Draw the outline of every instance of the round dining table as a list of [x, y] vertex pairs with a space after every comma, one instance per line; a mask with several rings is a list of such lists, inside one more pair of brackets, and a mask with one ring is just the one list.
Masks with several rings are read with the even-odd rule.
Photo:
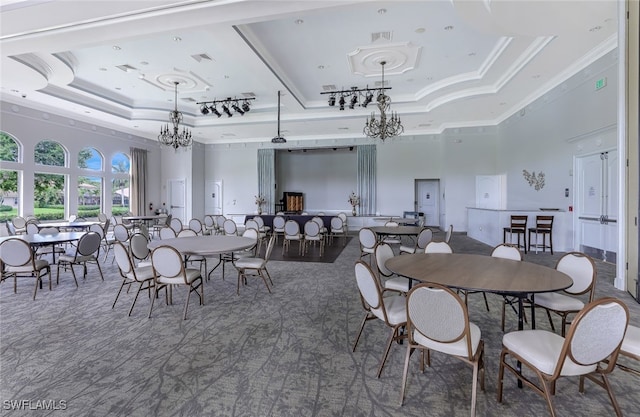
[[256, 240], [239, 236], [214, 235], [212, 236], [193, 236], [172, 238], [168, 239], [154, 240], [148, 244], [148, 248], [152, 250], [160, 246], [167, 245], [173, 247], [183, 255], [187, 256], [191, 255], [208, 257], [209, 256], [219, 255], [219, 261], [209, 273], [209, 275], [222, 263], [222, 274], [224, 279], [224, 255], [250, 248], [257, 244]]
[[[390, 271], [415, 281], [435, 283], [458, 289], [489, 292], [518, 298], [518, 329], [523, 330], [523, 300], [538, 293], [559, 291], [570, 287], [573, 283], [572, 279], [567, 275], [555, 269], [533, 263], [475, 254], [428, 254], [421, 253], [396, 256], [386, 261], [385, 265]], [[532, 302], [532, 328], [535, 328], [534, 306]]]

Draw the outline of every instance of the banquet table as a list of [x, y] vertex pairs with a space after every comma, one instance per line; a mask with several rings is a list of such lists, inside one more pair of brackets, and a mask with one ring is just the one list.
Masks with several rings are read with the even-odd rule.
[[221, 264], [223, 264], [222, 274], [224, 279], [224, 272], [223, 255], [250, 248], [257, 244], [256, 240], [239, 236], [214, 235], [212, 236], [194, 236], [166, 239], [151, 241], [147, 246], [152, 250], [160, 246], [167, 245], [173, 247], [183, 255], [210, 256], [219, 255], [219, 261], [209, 273], [209, 275]]
[[[26, 241], [31, 246], [35, 248], [43, 246], [53, 245], [77, 241], [87, 232], [57, 232], [59, 233], [43, 234], [23, 234], [21, 235], [4, 237], [0, 238], [0, 243], [8, 239], [16, 237]], [[55, 265], [55, 251], [52, 251], [53, 262]]]
[[100, 224], [98, 221], [61, 221], [59, 222], [47, 222], [37, 223], [36, 226], [40, 229], [50, 227], [61, 229], [87, 229], [93, 225]]
[[[552, 268], [527, 262], [473, 254], [427, 254], [422, 253], [397, 256], [386, 261], [385, 265], [388, 269], [397, 274], [418, 281], [436, 283], [457, 289], [488, 292], [518, 298], [518, 329], [523, 330], [523, 300], [529, 296], [538, 293], [559, 291], [570, 287], [573, 283], [572, 279], [567, 275]], [[531, 308], [532, 320], [532, 328], [536, 328], [533, 302]]]
[[425, 228], [418, 226], [410, 226], [406, 225], [404, 226], [374, 226], [369, 228], [376, 234], [379, 241], [383, 240], [387, 236], [391, 235], [396, 236], [416, 236]]

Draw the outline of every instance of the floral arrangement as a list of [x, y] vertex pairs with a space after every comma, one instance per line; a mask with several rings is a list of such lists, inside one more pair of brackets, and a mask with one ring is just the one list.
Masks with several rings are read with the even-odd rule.
[[530, 186], [533, 187], [536, 191], [540, 191], [544, 187], [545, 183], [545, 174], [542, 172], [540, 172], [536, 175], [535, 171], [530, 173], [526, 170], [523, 170], [523, 176]]
[[360, 202], [360, 198], [353, 192], [349, 195], [348, 201], [352, 207], [358, 206]]
[[260, 207], [266, 203], [266, 199], [261, 195], [257, 195], [259, 196], [255, 196], [255, 204], [259, 207]]

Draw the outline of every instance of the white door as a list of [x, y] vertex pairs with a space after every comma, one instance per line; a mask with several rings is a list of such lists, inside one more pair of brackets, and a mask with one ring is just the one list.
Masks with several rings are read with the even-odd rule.
[[168, 186], [169, 190], [169, 202], [170, 200], [169, 213], [175, 218], [179, 218], [185, 225], [186, 219], [186, 190], [185, 179], [179, 180], [169, 180]]
[[223, 214], [222, 209], [222, 181], [206, 181], [205, 200], [205, 214], [210, 214], [214, 215], [219, 214]]
[[416, 207], [416, 211], [424, 213], [425, 217], [425, 225], [428, 226], [440, 227], [439, 214], [439, 209], [440, 205], [439, 196], [439, 180], [435, 179], [436, 180], [416, 180], [415, 193], [416, 191], [415, 201]]
[[595, 258], [616, 264], [616, 256], [618, 241], [617, 215], [618, 211], [618, 178], [617, 173], [619, 161], [617, 151], [613, 150], [576, 159], [578, 194], [576, 203], [577, 219], [576, 241], [579, 250]]

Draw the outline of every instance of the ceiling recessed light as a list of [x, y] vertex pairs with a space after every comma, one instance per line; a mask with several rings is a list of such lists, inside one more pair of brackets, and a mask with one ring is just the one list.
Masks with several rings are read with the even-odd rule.
[[540, 74], [536, 74], [532, 76], [533, 79], [537, 79], [541, 77]]
[[99, 68], [100, 71], [107, 71], [107, 68], [103, 67]]
[[147, 65], [150, 63], [146, 61], [141, 61], [140, 64], [143, 65]]
[[446, 27], [445, 25], [444, 30], [449, 31], [454, 29], [454, 26], [450, 25], [447, 26]]
[[417, 28], [415, 31], [415, 33], [423, 33], [427, 30], [426, 29], [421, 27], [422, 28]]
[[386, 14], [387, 10], [388, 9], [382, 8], [377, 10], [378, 14], [382, 14], [380, 15]]
[[477, 54], [475, 52], [471, 52], [467, 55], [469, 56], [472, 57], [470, 56], [474, 56]]
[[317, 68], [321, 70], [325, 69], [324, 65], [318, 65], [318, 67]]
[[499, 104], [500, 106], [504, 106], [508, 103], [504, 102], [500, 102]]
[[175, 42], [179, 42], [183, 39], [177, 36], [174, 36], [173, 39]]
[[112, 48], [114, 49], [112, 50], [121, 50], [121, 47], [120, 47], [116, 45], [115, 44]]
[[603, 28], [600, 26], [595, 26], [588, 30], [591, 32], [595, 32], [600, 30]]
[[115, 87], [115, 90], [122, 90], [122, 88], [120, 87]]
[[298, 20], [295, 20], [295, 24], [301, 25], [300, 24], [304, 23], [304, 20], [300, 19], [296, 19]]

